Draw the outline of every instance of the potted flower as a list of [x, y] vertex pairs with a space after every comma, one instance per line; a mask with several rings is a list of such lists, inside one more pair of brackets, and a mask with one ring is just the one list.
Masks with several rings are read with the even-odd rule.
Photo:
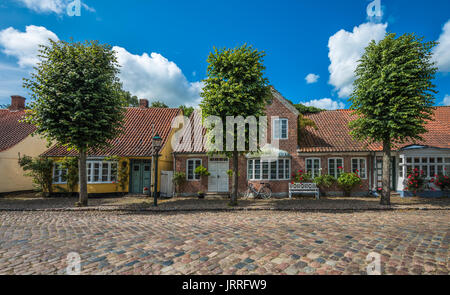
[[313, 181], [310, 173], [306, 172], [302, 170], [298, 170], [298, 171], [292, 174], [292, 178], [294, 183], [312, 183]]
[[343, 172], [343, 169], [344, 168], [340, 167], [337, 169], [341, 170], [341, 174], [339, 176], [337, 180], [337, 184], [339, 188], [343, 191], [345, 197], [350, 197], [352, 192], [357, 186], [361, 185], [362, 181], [360, 177], [357, 172], [347, 173], [348, 172]]
[[204, 199], [205, 197], [205, 193], [203, 191], [199, 191], [198, 194], [198, 198], [200, 199]]
[[326, 196], [326, 190], [328, 189], [335, 184], [337, 180], [332, 176], [327, 174], [326, 175], [322, 175], [315, 178], [314, 179], [314, 183], [319, 187], [321, 195]]
[[149, 195], [149, 188], [148, 187], [144, 187], [143, 190], [143, 194], [145, 195]]
[[[440, 175], [435, 175], [433, 179], [430, 180], [430, 183], [434, 184], [436, 186], [441, 190], [441, 192], [440, 196], [442, 196], [445, 191], [448, 193], [448, 191], [450, 188], [450, 180], [449, 176], [442, 174], [438, 174]], [[434, 191], [435, 191], [432, 187], [431, 189]]]
[[186, 183], [186, 174], [183, 172], [175, 172], [172, 180], [175, 186], [175, 190], [178, 196], [180, 190], [182, 185]]

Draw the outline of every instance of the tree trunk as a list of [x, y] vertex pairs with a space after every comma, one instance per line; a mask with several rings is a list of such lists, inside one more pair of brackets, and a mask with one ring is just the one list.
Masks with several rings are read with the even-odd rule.
[[382, 184], [381, 205], [390, 205], [391, 181], [390, 175], [391, 167], [391, 152], [390, 141], [386, 139], [383, 143], [383, 173]]
[[230, 205], [233, 206], [237, 206], [238, 204], [238, 159], [239, 154], [238, 151], [233, 151], [233, 189], [231, 197], [231, 201]]
[[88, 200], [87, 183], [87, 179], [86, 170], [87, 172], [86, 165], [87, 153], [85, 150], [80, 152], [79, 161], [79, 204], [82, 206], [88, 206]]

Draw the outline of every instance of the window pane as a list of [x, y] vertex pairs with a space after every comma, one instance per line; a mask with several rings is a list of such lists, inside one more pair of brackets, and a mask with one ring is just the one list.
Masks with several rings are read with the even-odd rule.
[[435, 169], [436, 166], [433, 165], [429, 167], [430, 169], [430, 177], [435, 177], [436, 173], [436, 169], [435, 171], [436, 167]]
[[253, 160], [248, 160], [248, 166], [247, 170], [248, 172], [247, 176], [248, 174], [248, 179], [251, 179], [249, 180], [253, 179]]
[[414, 157], [414, 162], [415, 164], [420, 163], [420, 158], [416, 157], [415, 159]]
[[437, 163], [443, 163], [443, 158], [442, 157], [438, 157], [437, 159]]
[[268, 161], [263, 161], [262, 163], [263, 167], [263, 171], [262, 175], [264, 180], [269, 179], [269, 165]]
[[94, 163], [93, 181], [95, 182], [99, 182], [100, 178], [100, 163]]
[[412, 163], [412, 158], [411, 157], [407, 157], [407, 163]]
[[102, 182], [108, 182], [108, 177], [109, 167], [109, 163], [102, 163]]
[[278, 119], [274, 120], [274, 127], [273, 125], [274, 131], [274, 139], [279, 139], [280, 135], [280, 121], [281, 120]]
[[287, 119], [285, 119], [281, 121], [281, 138], [283, 139], [287, 139], [287, 123], [288, 123]]
[[259, 160], [255, 160], [255, 179], [257, 180], [261, 179], [261, 161]]
[[450, 163], [450, 158], [445, 158], [445, 163]]
[[270, 178], [273, 180], [277, 179], [277, 161], [272, 161], [270, 164]]
[[437, 168], [437, 173], [438, 175], [442, 175], [443, 173], [443, 166], [442, 165], [438, 165]]
[[422, 162], [423, 163], [428, 163], [428, 158], [424, 157], [423, 156], [421, 160]]
[[287, 159], [285, 161], [285, 175], [284, 179], [290, 179], [290, 161], [291, 160]]
[[435, 158], [430, 158], [429, 161], [431, 163], [435, 163]]
[[287, 178], [287, 176], [285, 177], [284, 173], [285, 171], [284, 164], [284, 160], [278, 160], [278, 179], [283, 179]]
[[194, 161], [192, 160], [188, 160], [188, 180], [193, 180], [194, 178]]

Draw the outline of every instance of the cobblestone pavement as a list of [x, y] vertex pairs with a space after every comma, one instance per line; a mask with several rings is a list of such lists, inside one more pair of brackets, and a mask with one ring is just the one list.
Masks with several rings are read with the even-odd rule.
[[450, 217], [448, 211], [433, 211], [333, 213], [272, 212], [268, 211], [215, 213], [158, 213], [58, 212], [0, 212], [0, 274], [66, 274], [67, 253], [78, 252], [81, 256], [81, 274], [308, 274], [365, 274], [367, 265], [366, 258], [371, 251], [382, 254], [382, 270], [384, 274], [449, 274], [449, 265]]

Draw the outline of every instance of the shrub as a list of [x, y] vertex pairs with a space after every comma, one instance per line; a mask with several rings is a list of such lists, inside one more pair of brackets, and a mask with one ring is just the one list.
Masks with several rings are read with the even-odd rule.
[[429, 182], [433, 183], [441, 189], [442, 191], [450, 189], [450, 180], [449, 176], [442, 174], [438, 174], [440, 175], [435, 175], [435, 178], [431, 179], [431, 181]]
[[336, 178], [332, 176], [327, 174], [328, 175], [322, 175], [315, 178], [314, 179], [314, 183], [321, 189], [323, 194], [325, 194], [324, 190], [329, 188], [335, 184], [337, 180], [336, 179]]
[[425, 172], [422, 170], [419, 171], [416, 167], [411, 174], [409, 174], [407, 179], [405, 181], [405, 186], [408, 188], [405, 190], [410, 191], [415, 193], [418, 191], [422, 191], [425, 184]]
[[177, 193], [179, 190], [181, 185], [183, 185], [186, 181], [186, 174], [182, 172], [175, 172], [172, 180], [175, 186]]
[[198, 166], [195, 170], [195, 174], [201, 175], [199, 176], [201, 177], [206, 176], [210, 176], [210, 172], [203, 166], [202, 165]]
[[40, 192], [45, 196], [48, 196], [52, 194], [53, 170], [54, 161], [50, 159], [41, 157], [33, 158], [26, 156], [19, 158], [19, 165], [25, 172], [25, 176], [33, 177], [33, 183], [36, 189]]
[[305, 172], [302, 170], [298, 170], [298, 171], [292, 174], [293, 182], [296, 183], [310, 183], [312, 182], [312, 178], [310, 173]]
[[62, 165], [64, 169], [67, 169], [67, 173], [66, 177], [67, 185], [68, 188], [70, 193], [74, 193], [75, 191], [75, 187], [78, 185], [79, 181], [78, 159], [77, 157], [76, 157], [67, 157], [62, 161]]
[[352, 191], [356, 186], [361, 185], [362, 182], [360, 176], [356, 173], [347, 173], [343, 172], [345, 173], [341, 173], [337, 181], [338, 186], [343, 190], [344, 194], [344, 196], [350, 196]]

